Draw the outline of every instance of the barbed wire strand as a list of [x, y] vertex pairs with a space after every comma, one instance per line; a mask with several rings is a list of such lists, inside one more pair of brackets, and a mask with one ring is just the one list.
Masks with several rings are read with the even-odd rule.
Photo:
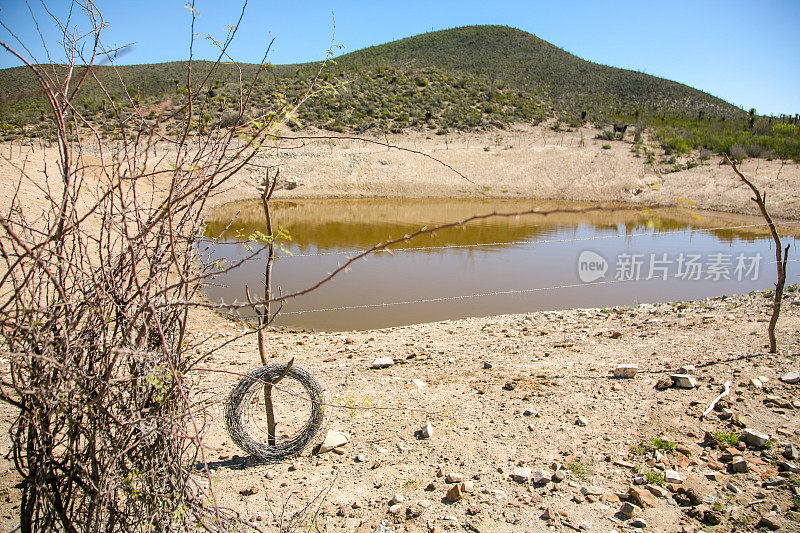
[[[282, 311], [280, 315], [298, 315], [302, 314], [335, 311], [386, 307], [424, 303], [431, 303], [503, 295], [532, 293], [553, 290], [623, 283], [654, 281], [671, 281], [659, 276], [640, 279], [634, 279], [608, 280], [596, 282], [565, 284], [554, 286], [523, 289], [514, 289], [471, 294], [391, 302], [374, 303], [303, 310], [289, 311]], [[231, 315], [237, 319], [248, 321], [257, 319], [257, 317]], [[775, 261], [761, 263], [761, 266], [776, 264]], [[677, 280], [682, 278], [681, 274], [676, 274], [671, 277]], [[212, 322], [216, 320], [210, 319], [208, 320], [199, 320], [196, 322]], [[788, 260], [787, 263], [798, 263], [800, 260]], [[703, 280], [688, 280], [691, 281], [712, 281], [707, 278]]]

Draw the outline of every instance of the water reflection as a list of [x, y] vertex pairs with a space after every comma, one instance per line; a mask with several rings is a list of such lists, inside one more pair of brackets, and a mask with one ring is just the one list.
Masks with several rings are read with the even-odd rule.
[[[604, 279], [613, 282], [620, 254], [665, 257], [676, 263], [680, 253], [730, 255], [760, 253], [766, 263], [775, 259], [765, 226], [740, 227], [761, 224], [758, 218], [674, 209], [646, 209], [492, 218], [441, 231], [393, 246], [394, 254], [380, 253], [356, 264], [352, 269], [305, 297], [287, 301], [276, 324], [319, 329], [362, 329], [453, 318], [576, 307], [593, 307], [702, 297], [769, 287], [774, 275], [774, 265], [763, 264], [756, 280], [658, 280], [622, 282], [587, 286], [579, 280], [577, 260], [583, 250], [592, 250], [608, 260], [609, 270]], [[273, 202], [273, 221], [287, 230], [292, 239], [284, 242], [273, 272], [274, 284], [285, 294], [310, 286], [357, 251], [428, 226], [462, 220], [474, 215], [496, 212], [584, 208], [593, 204], [518, 200], [388, 199], [316, 199]], [[262, 208], [258, 201], [231, 203], [212, 213], [207, 225], [208, 242], [201, 244], [206, 261], [235, 260], [248, 255], [250, 246], [239, 241], [265, 228]], [[252, 292], [261, 292], [265, 255], [262, 251], [254, 260], [218, 278], [204, 290], [211, 299], [243, 299], [245, 283]], [[797, 236], [798, 225], [784, 226], [786, 232]], [[796, 269], [790, 267], [789, 283], [797, 282]], [[425, 303], [401, 303], [421, 300]]]

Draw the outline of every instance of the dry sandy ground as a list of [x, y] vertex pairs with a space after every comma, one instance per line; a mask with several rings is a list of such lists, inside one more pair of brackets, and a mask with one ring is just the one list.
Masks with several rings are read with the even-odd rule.
[[[637, 513], [652, 531], [695, 531], [720, 518], [714, 531], [749, 530], [776, 506], [778, 527], [799, 530], [791, 504], [791, 484], [777, 474], [785, 443], [800, 445], [800, 421], [791, 402], [800, 396], [799, 385], [781, 383], [778, 376], [799, 366], [800, 338], [800, 294], [790, 292], [779, 325], [780, 354], [766, 356], [764, 348], [768, 299], [759, 294], [678, 305], [661, 305], [609, 310], [580, 310], [480, 318], [349, 333], [270, 332], [267, 346], [277, 362], [291, 358], [313, 371], [323, 385], [328, 403], [325, 426], [352, 435], [342, 454], [305, 452], [291, 462], [259, 466], [244, 459], [227, 436], [221, 418], [222, 402], [238, 377], [210, 372], [195, 375], [199, 394], [211, 397], [206, 440], [218, 502], [268, 531], [282, 524], [304, 529], [312, 524], [324, 531], [373, 531], [381, 522], [397, 531], [534, 531], [588, 528], [592, 531], [629, 531], [634, 523], [619, 513], [636, 474], [676, 470], [684, 481], [647, 501], [653, 505]], [[632, 154], [630, 143], [594, 140], [595, 131], [556, 133], [548, 129], [524, 127], [513, 131], [426, 138], [420, 135], [388, 138], [387, 142], [431, 155], [461, 172], [469, 180], [420, 155], [357, 141], [306, 141], [278, 154], [284, 188], [278, 196], [497, 196], [671, 204], [689, 201], [701, 208], [754, 212], [748, 193], [716, 159], [687, 171], [661, 174]], [[800, 165], [748, 160], [741, 169], [766, 191], [773, 214], [800, 219]], [[771, 435], [770, 449], [745, 448], [748, 473], [729, 473], [720, 451], [701, 446], [705, 430], [742, 432], [742, 425]], [[24, 161], [29, 172], [43, 168], [41, 150], [3, 144], [0, 153], [15, 162], [0, 161], [0, 209], [7, 208], [17, 167]], [[246, 372], [259, 361], [252, 334], [230, 343], [205, 364], [209, 369]], [[245, 328], [208, 312], [196, 312], [192, 334], [210, 347], [236, 338]], [[0, 458], [0, 529], [12, 529], [19, 494], [10, 461]], [[698, 388], [655, 390], [655, 382], [685, 364], [696, 365]], [[541, 485], [513, 480], [514, 468], [549, 469], [562, 464], [567, 478]], [[728, 379], [733, 383], [730, 419], [714, 414], [702, 422], [698, 417]], [[243, 174], [217, 202], [255, 196], [254, 177]], [[455, 504], [446, 501], [446, 474], [462, 473], [470, 490]], [[657, 437], [680, 443], [682, 452], [669, 452], [659, 463], [645, 445]], [[639, 364], [640, 374], [629, 380], [610, 379], [609, 371], [620, 363]], [[34, 186], [20, 191], [32, 209], [47, 209]], [[369, 367], [376, 357], [391, 357], [397, 364], [377, 371]], [[427, 420], [433, 424], [434, 436], [421, 440], [416, 433]], [[759, 376], [768, 378], [760, 389], [748, 383]], [[397, 493], [404, 501], [389, 505]], [[43, 155], [52, 164], [52, 150]], [[4, 423], [13, 415], [4, 409]]]
[[[259, 162], [280, 167], [281, 183], [275, 197], [486, 197], [629, 202], [640, 204], [681, 205], [692, 204], [699, 208], [758, 214], [748, 189], [737, 181], [732, 171], [716, 156], [687, 171], [664, 173], [671, 165], [657, 163], [664, 158], [656, 153], [656, 165], [649, 165], [634, 153], [630, 136], [624, 141], [595, 140], [598, 130], [585, 128], [572, 132], [555, 132], [546, 127], [520, 126], [510, 130], [498, 130], [492, 133], [451, 134], [444, 136], [415, 134], [368, 137], [364, 140], [340, 139], [297, 140], [283, 143], [280, 151], [267, 150]], [[747, 159], [740, 168], [767, 196], [771, 213], [777, 217], [800, 218], [800, 164]], [[0, 142], [0, 210], [6, 207], [21, 166], [33, 175], [40, 174], [46, 161], [53, 170], [58, 152]], [[229, 189], [212, 201], [212, 205], [232, 200], [257, 197], [255, 182], [262, 171], [248, 169], [233, 180]], [[31, 206], [41, 205], [42, 196], [31, 181], [19, 192]], [[659, 151], [653, 143], [645, 143], [654, 153]], [[91, 149], [87, 147], [87, 161], [92, 164]], [[388, 143], [399, 148], [390, 148], [374, 143]], [[305, 134], [313, 137], [321, 132], [311, 131]]]

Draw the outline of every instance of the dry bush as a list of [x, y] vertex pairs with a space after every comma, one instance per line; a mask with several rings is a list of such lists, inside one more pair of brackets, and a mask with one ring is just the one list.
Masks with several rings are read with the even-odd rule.
[[[0, 398], [18, 410], [11, 429], [15, 465], [22, 478], [21, 527], [23, 531], [59, 529], [71, 531], [175, 529], [198, 525], [217, 530], [226, 523], [208, 483], [197, 483], [196, 460], [202, 459], [203, 416], [194, 408], [187, 373], [201, 347], [191, 345], [187, 335], [188, 305], [213, 269], [202, 265], [195, 246], [202, 237], [204, 206], [238, 172], [253, 165], [262, 145], [294, 107], [261, 122], [238, 118], [208, 132], [196, 124], [207, 110], [198, 97], [214, 75], [195, 80], [189, 67], [182, 101], [165, 103], [160, 109], [142, 109], [134, 96], [121, 103], [104, 92], [120, 141], [107, 145], [73, 103], [87, 84], [103, 85], [94, 75], [92, 65], [111, 60], [114, 50], [104, 49], [100, 36], [105, 22], [93, 2], [73, 2], [70, 21], [50, 20], [62, 28], [64, 65], [42, 64], [23, 46], [0, 43], [33, 71], [50, 106], [58, 153], [56, 166], [45, 166], [42, 174], [20, 164], [16, 192], [7, 211], [0, 213], [0, 348], [10, 363], [10, 373], [1, 377]], [[25, 202], [20, 191], [35, 186], [44, 198], [40, 212]], [[247, 109], [251, 85], [241, 84], [237, 109]], [[235, 27], [220, 46], [218, 65], [235, 33]], [[168, 137], [159, 125], [169, 121], [179, 134]], [[79, 12], [89, 31], [74, 29]]]

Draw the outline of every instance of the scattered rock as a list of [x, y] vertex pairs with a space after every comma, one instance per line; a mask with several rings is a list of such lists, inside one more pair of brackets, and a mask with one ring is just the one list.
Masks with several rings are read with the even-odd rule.
[[793, 473], [800, 473], [800, 467], [799, 467], [793, 463], [786, 461], [779, 461], [777, 464], [779, 471], [787, 471]]
[[778, 396], [772, 395], [767, 395], [764, 399], [764, 405], [772, 405], [780, 408], [789, 409], [794, 409], [793, 403]]
[[662, 498], [665, 498], [669, 496], [669, 491], [662, 487], [657, 485], [649, 484], [644, 487], [651, 493], [655, 496]]
[[634, 528], [641, 529], [648, 527], [646, 523], [643, 519], [639, 518], [635, 518], [628, 523], [629, 526]]
[[390, 505], [394, 505], [399, 503], [403, 503], [405, 501], [405, 497], [402, 494], [396, 493], [390, 501]]
[[492, 363], [487, 361], [483, 363], [483, 368], [486, 369], [491, 369], [493, 368], [493, 364]]
[[423, 438], [430, 438], [432, 437], [434, 433], [434, 429], [431, 423], [430, 422], [426, 422], [424, 426], [420, 430]]
[[383, 358], [378, 358], [373, 361], [371, 365], [371, 369], [380, 369], [389, 367], [394, 365], [395, 361], [389, 357], [381, 357]]
[[796, 460], [800, 459], [800, 450], [793, 444], [790, 443], [785, 446], [784, 450], [783, 455], [786, 459]]
[[705, 509], [703, 513], [703, 522], [710, 525], [714, 526], [720, 524], [724, 518], [724, 514], [721, 510], [713, 509]]
[[692, 450], [687, 446], [683, 444], [679, 443], [675, 446], [675, 451], [679, 452], [687, 456], [691, 456], [692, 454]]
[[762, 528], [762, 527], [767, 528], [774, 531], [782, 529], [783, 525], [781, 519], [775, 511], [763, 515], [758, 523], [757, 527]]
[[630, 487], [628, 491], [628, 497], [643, 508], [650, 507], [656, 507], [658, 503], [654, 495], [649, 491], [643, 488], [637, 487]]
[[749, 466], [746, 460], [740, 459], [735, 461], [731, 462], [730, 467], [731, 472], [736, 473], [747, 473], [749, 470]]
[[561, 469], [556, 469], [554, 473], [553, 472], [552, 480], [555, 482], [559, 483], [565, 480], [567, 476], [567, 472], [565, 470]]
[[638, 365], [634, 364], [621, 364], [614, 369], [613, 374], [615, 378], [634, 378], [638, 371]]
[[666, 483], [680, 484], [684, 481], [678, 472], [673, 470], [665, 470], [664, 475], [664, 479]]
[[782, 382], [787, 383], [791, 383], [791, 384], [800, 382], [800, 373], [795, 371], [791, 371], [783, 374], [779, 378]]
[[596, 486], [582, 486], [581, 489], [581, 493], [585, 496], [589, 495], [598, 496], [602, 495], [605, 491], [601, 488]]
[[787, 481], [785, 478], [778, 476], [773, 476], [768, 478], [762, 482], [762, 487], [773, 487], [786, 485]]
[[514, 480], [520, 483], [527, 483], [531, 479], [532, 473], [532, 469], [525, 467], [518, 467], [514, 469], [512, 476]]
[[537, 471], [533, 473], [532, 479], [534, 484], [545, 484], [552, 479], [552, 473], [547, 470], [542, 469]]
[[389, 507], [388, 510], [389, 513], [395, 515], [399, 514], [402, 510], [403, 505], [399, 504], [394, 504]]
[[412, 384], [414, 384], [415, 385], [417, 389], [422, 389], [426, 387], [427, 385], [426, 383], [419, 379], [415, 378], [416, 379], [412, 379]]
[[658, 390], [664, 390], [672, 387], [673, 385], [673, 380], [669, 378], [665, 377], [661, 378], [656, 382], [655, 387]]
[[670, 377], [675, 387], [686, 389], [694, 389], [697, 385], [697, 381], [692, 375], [686, 374], [674, 374], [670, 376]]
[[350, 435], [346, 433], [335, 430], [329, 430], [326, 435], [324, 440], [319, 449], [319, 453], [324, 453], [335, 449], [346, 444], [350, 441]]
[[744, 491], [740, 488], [738, 486], [731, 482], [729, 482], [726, 486], [727, 489], [731, 492], [735, 494], [740, 494]]
[[446, 499], [451, 502], [455, 502], [459, 500], [463, 497], [464, 492], [462, 483], [457, 483], [450, 488], [446, 494]]
[[467, 477], [462, 473], [456, 472], [446, 474], [445, 479], [446, 483], [459, 483], [463, 482]]
[[406, 517], [409, 519], [413, 519], [417, 518], [423, 514], [424, 510], [423, 506], [417, 505], [410, 505], [406, 510]]
[[557, 514], [551, 507], [547, 507], [545, 511], [541, 516], [542, 519], [547, 520], [549, 521], [554, 520], [557, 518]]
[[696, 367], [693, 365], [683, 365], [678, 369], [677, 373], [680, 374], [691, 375], [695, 375], [696, 373]]
[[238, 491], [240, 495], [245, 496], [250, 496], [255, 494], [259, 491], [258, 487], [254, 486], [250, 486], [250, 487], [245, 488]]
[[751, 429], [745, 429], [742, 434], [740, 438], [749, 446], [760, 448], [767, 446], [769, 442], [769, 436]]
[[575, 424], [579, 426], [584, 427], [588, 425], [588, 421], [584, 416], [578, 415], [580, 416], [577, 416]]
[[629, 518], [634, 517], [640, 510], [640, 508], [632, 503], [628, 502], [624, 502], [621, 507], [619, 511], [621, 514]]
[[757, 390], [762, 388], [763, 386], [762, 382], [759, 379], [755, 378], [751, 378], [749, 382], [749, 386]]
[[383, 523], [380, 523], [373, 531], [373, 533], [394, 533], [394, 529], [390, 526], [388, 526]]
[[509, 381], [508, 383], [507, 381], [503, 387], [503, 389], [508, 391], [512, 391], [516, 388], [516, 384], [512, 381]]

